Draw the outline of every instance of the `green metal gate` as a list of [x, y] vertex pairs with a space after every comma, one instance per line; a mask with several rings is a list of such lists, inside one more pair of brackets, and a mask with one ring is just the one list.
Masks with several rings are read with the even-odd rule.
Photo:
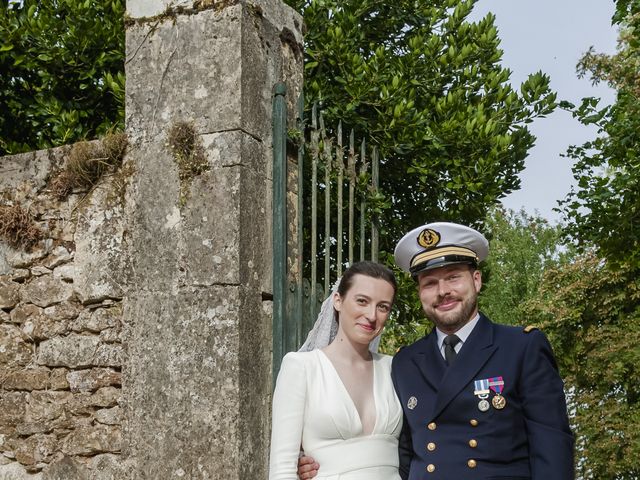
[[[287, 110], [286, 87], [282, 82], [274, 86], [273, 107], [273, 361], [274, 382], [284, 354], [299, 348], [313, 324], [325, 295], [347, 265], [366, 258], [378, 261], [378, 234], [377, 219], [367, 209], [367, 198], [378, 192], [379, 178], [378, 171], [379, 161], [376, 147], [370, 149], [369, 157], [364, 139], [356, 149], [354, 131], [350, 132], [348, 145], [343, 144], [342, 123], [331, 132], [325, 127], [322, 114], [314, 104], [309, 121], [305, 121], [303, 95], [299, 97], [297, 103], [297, 120], [295, 126], [287, 125]], [[297, 193], [295, 202], [291, 201], [292, 193]], [[323, 266], [319, 275], [318, 264]], [[354, 255], [358, 246], [359, 256]]]

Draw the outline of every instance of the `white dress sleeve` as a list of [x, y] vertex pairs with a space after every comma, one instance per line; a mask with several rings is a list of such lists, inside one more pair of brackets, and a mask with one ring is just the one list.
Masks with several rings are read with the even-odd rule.
[[269, 480], [297, 480], [297, 467], [302, 438], [305, 406], [307, 391], [305, 366], [300, 353], [289, 353], [283, 359], [277, 380], [273, 396], [272, 419], [272, 428], [270, 458]]

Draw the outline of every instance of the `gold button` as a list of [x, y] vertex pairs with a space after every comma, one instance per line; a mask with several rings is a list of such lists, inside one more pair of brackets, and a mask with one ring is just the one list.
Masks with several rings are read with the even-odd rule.
[[434, 451], [436, 448], [436, 444], [432, 442], [431, 442], [427, 444], [427, 450], [430, 451]]
[[477, 441], [475, 439], [471, 439], [469, 442], [469, 446], [472, 448], [476, 448], [477, 446]]
[[467, 464], [469, 468], [475, 468], [477, 466], [477, 462], [473, 459], [469, 459], [471, 460], [468, 460]]
[[435, 430], [436, 428], [436, 423], [434, 422], [432, 422], [428, 424], [427, 427], [430, 430]]
[[430, 464], [426, 467], [427, 472], [431, 473], [435, 471], [436, 467], [434, 466], [436, 465]]
[[471, 426], [475, 427], [478, 426], [478, 421], [475, 419], [471, 419], [470, 422]]

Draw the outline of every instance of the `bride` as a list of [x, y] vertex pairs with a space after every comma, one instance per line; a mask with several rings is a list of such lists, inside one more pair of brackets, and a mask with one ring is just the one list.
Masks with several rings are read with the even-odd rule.
[[390, 375], [391, 357], [375, 353], [380, 334], [391, 311], [397, 288], [393, 273], [385, 266], [371, 262], [357, 262], [346, 270], [336, 289], [325, 302], [314, 327], [300, 351], [288, 353], [284, 358], [279, 372], [273, 397], [272, 431], [269, 480], [296, 480], [299, 454], [301, 449], [321, 466], [316, 478], [328, 480], [399, 480], [398, 439], [402, 425], [402, 409], [394, 391]]

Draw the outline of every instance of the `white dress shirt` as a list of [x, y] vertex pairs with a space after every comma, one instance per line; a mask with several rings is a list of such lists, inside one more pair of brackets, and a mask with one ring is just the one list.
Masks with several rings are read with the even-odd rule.
[[[456, 355], [458, 353], [476, 325], [480, 317], [478, 312], [475, 317], [461, 328], [454, 334], [461, 340], [455, 346]], [[448, 335], [436, 327], [437, 338], [439, 350], [443, 358], [446, 358], [444, 351], [444, 345], [443, 341]]]

